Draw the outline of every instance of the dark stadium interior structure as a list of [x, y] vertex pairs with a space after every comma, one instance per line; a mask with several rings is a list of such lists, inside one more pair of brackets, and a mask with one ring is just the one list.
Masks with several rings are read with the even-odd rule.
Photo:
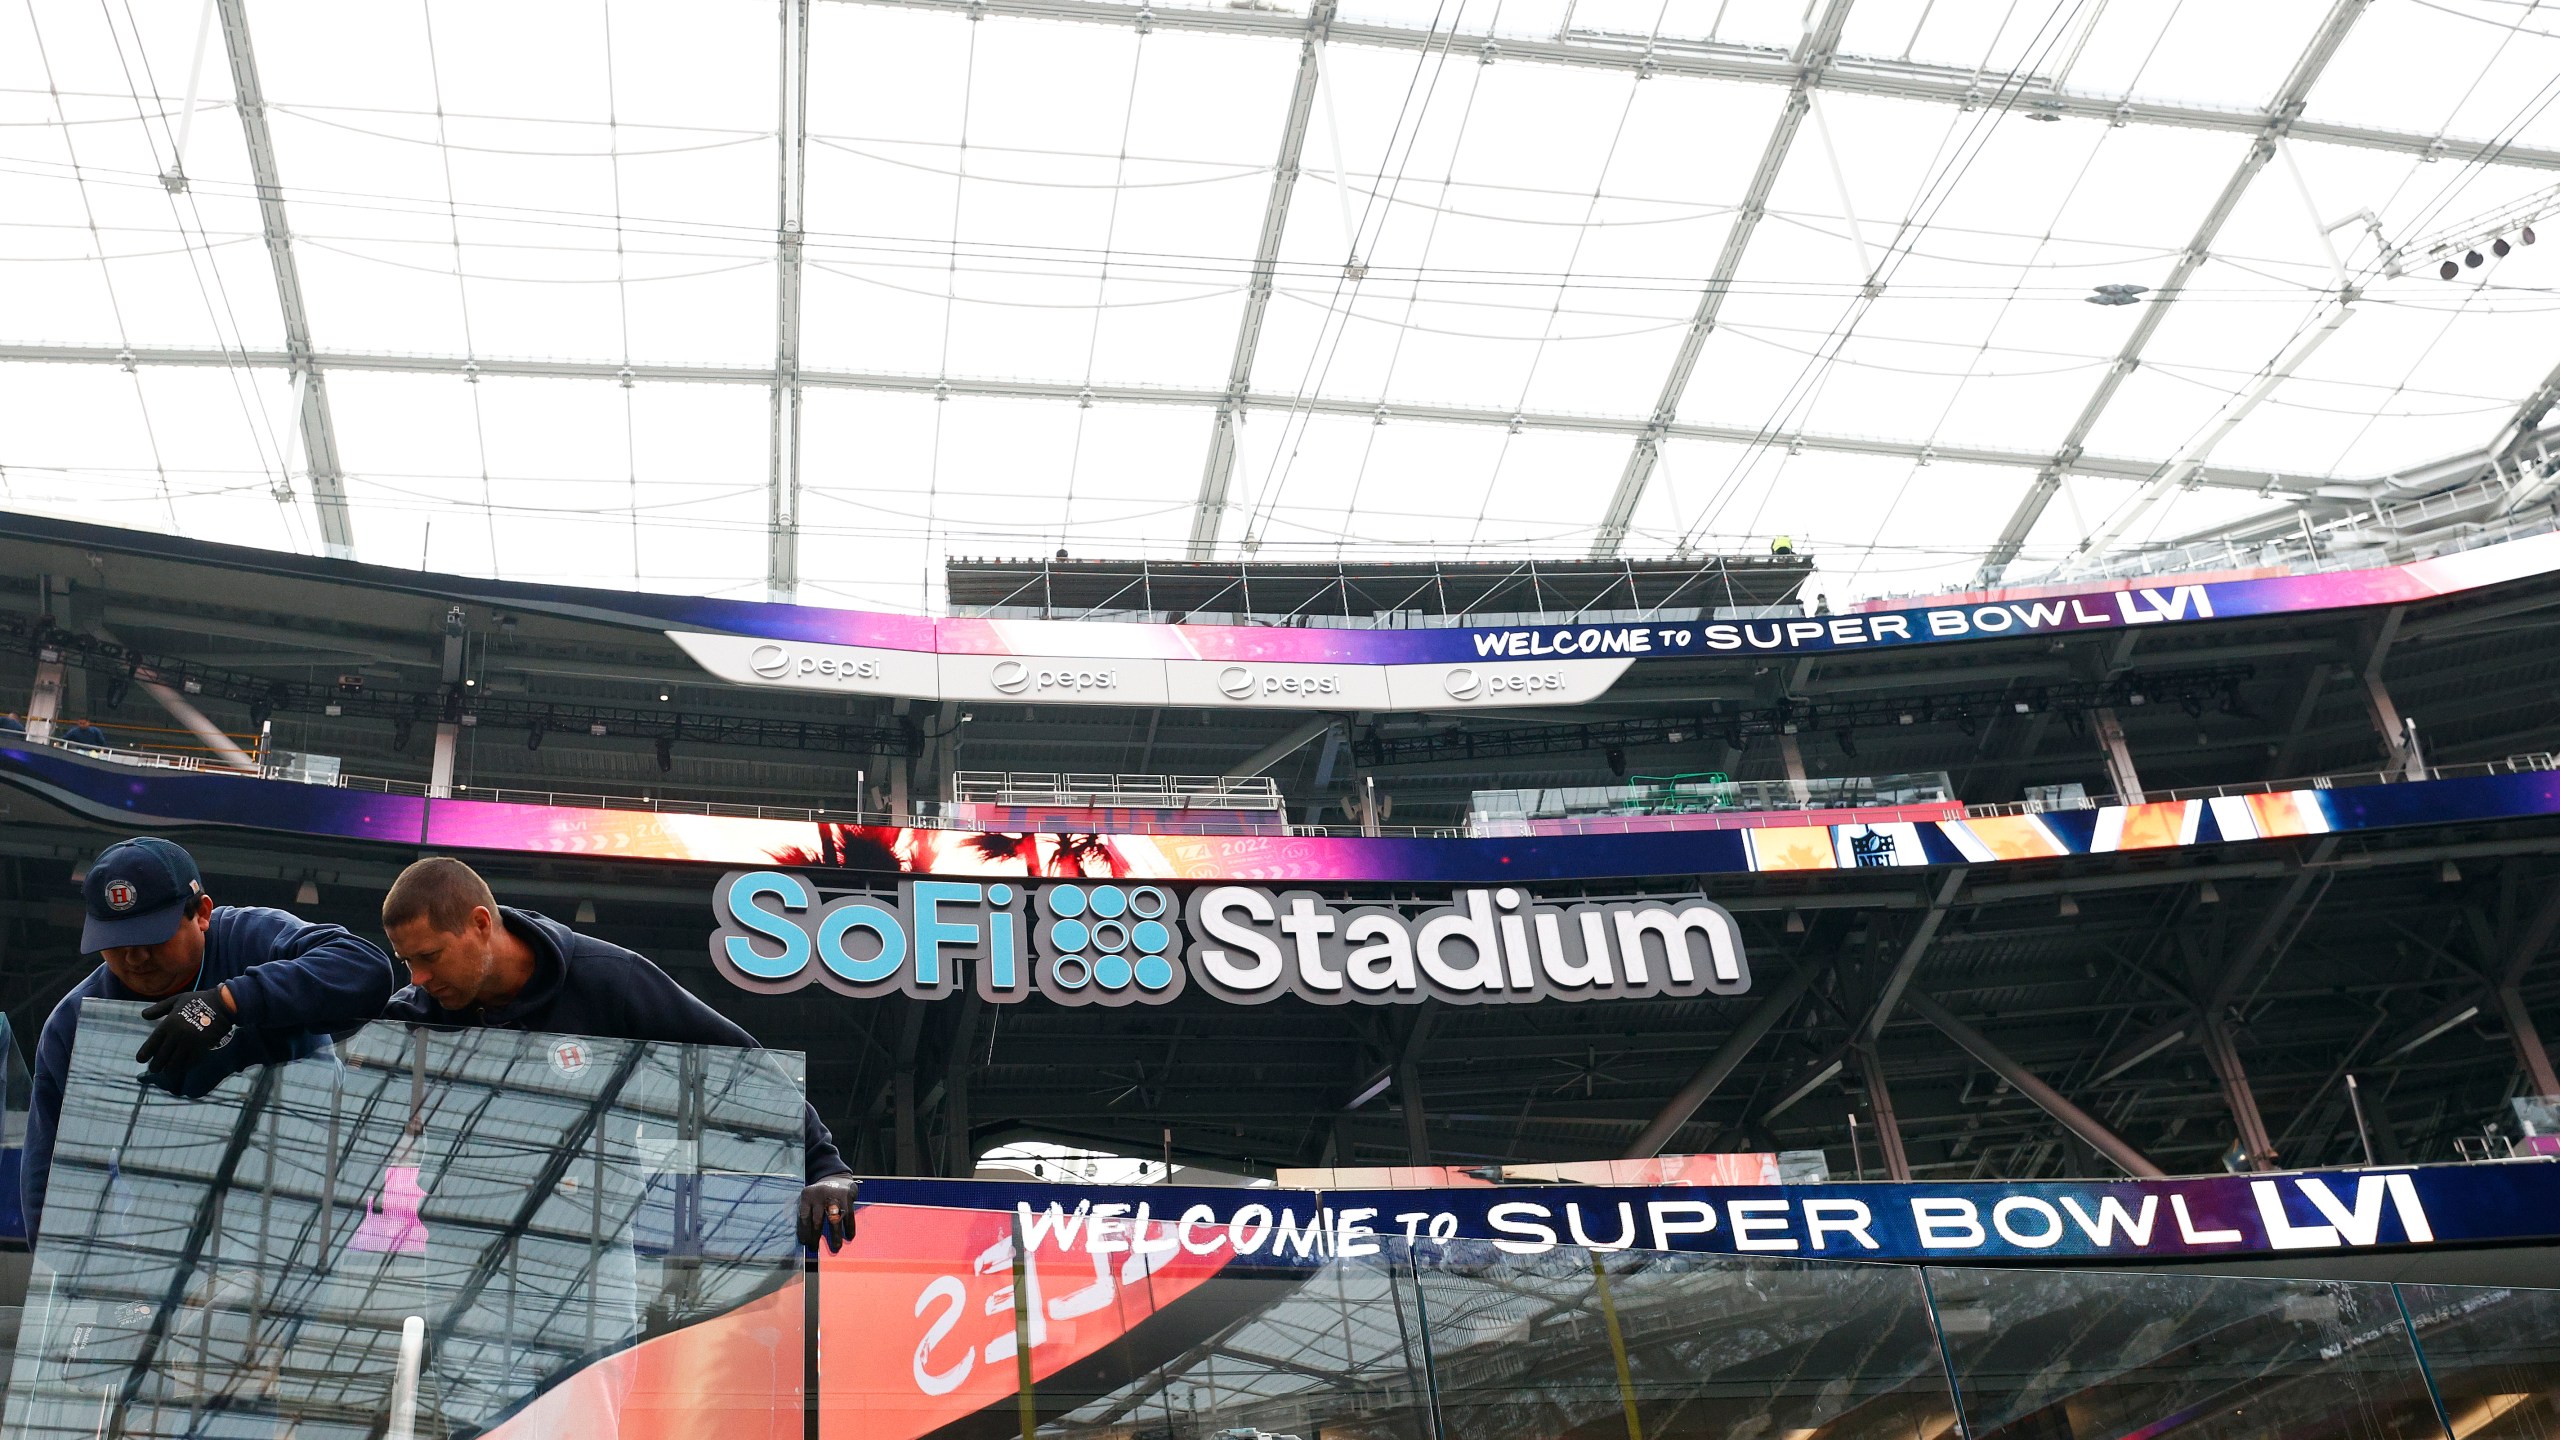
[[[1906, 1003], [1873, 1027], [1878, 997], [1923, 994], [2174, 1173], [2217, 1169], [2247, 1102], [2286, 1166], [2362, 1160], [2344, 1078], [2356, 1076], [2378, 1161], [2448, 1159], [2519, 1091], [2511, 1020], [2560, 1005], [2560, 971], [2516, 968], [2560, 923], [2560, 823], [2521, 820], [1953, 870], [1714, 877], [1706, 891], [1741, 918], [1758, 982], [1746, 1001], [1376, 1011], [1224, 1006], [1195, 995], [1163, 1010], [1095, 1011], [739, 994], [713, 975], [704, 943], [713, 866], [475, 855], [505, 898], [564, 916], [592, 903], [594, 932], [648, 953], [772, 1045], [809, 1053], [809, 1093], [866, 1172], [963, 1173], [993, 1144], [1036, 1137], [1259, 1174], [1277, 1166], [1604, 1158], [1621, 1154], [1772, 993], [1796, 994], [1663, 1149], [1825, 1149], [1834, 1176], [1880, 1173], [1880, 1123], [1922, 1177], [2111, 1174], [2106, 1162]], [[2560, 584], [2546, 578], [2404, 607], [1776, 663], [1746, 658], [1644, 665], [1598, 703], [1570, 710], [1342, 717], [1338, 745], [1306, 742], [1270, 767], [1295, 822], [1341, 826], [1353, 774], [1373, 779], [1396, 827], [1456, 825], [1473, 791], [1707, 771], [1776, 779], [1788, 723], [1813, 777], [1945, 770], [1967, 803], [2014, 802], [2030, 784], [2113, 788], [2076, 705], [2108, 693], [2148, 789], [2373, 772], [2384, 762], [2366, 679], [2377, 678], [2440, 766], [2547, 748], [2560, 697]], [[465, 733], [463, 779], [476, 788], [879, 809], [895, 773], [920, 801], [962, 769], [1218, 774], [1303, 726], [1306, 715], [897, 702], [717, 686], [657, 634], [474, 605], [467, 615], [472, 688], [496, 702], [633, 718], [604, 734], [487, 721]], [[355, 564], [257, 555], [12, 516], [0, 538], [1, 690], [27, 693], [40, 575], [71, 581], [55, 623], [222, 677], [325, 687], [353, 675], [375, 696], [433, 693], [445, 603]], [[14, 789], [0, 796], [0, 1003], [25, 1034], [81, 973], [72, 867], [110, 837], [104, 828]], [[381, 891], [413, 851], [276, 834], [207, 830], [186, 835], [220, 900], [291, 905], [371, 932]], [[201, 704], [229, 730], [270, 721], [282, 746], [343, 756], [349, 773], [419, 779], [427, 747], [393, 717], [249, 708], [214, 683]], [[65, 713], [110, 729], [168, 725], [150, 700], [76, 668]], [[911, 1124], [900, 1126], [887, 1079], [913, 1074]]]

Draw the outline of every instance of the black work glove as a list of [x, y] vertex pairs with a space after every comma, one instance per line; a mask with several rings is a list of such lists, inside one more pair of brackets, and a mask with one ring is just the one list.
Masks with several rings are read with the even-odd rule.
[[238, 1022], [215, 989], [179, 994], [159, 1001], [142, 1012], [144, 1019], [157, 1022], [135, 1055], [136, 1060], [146, 1064], [153, 1075], [174, 1081], [207, 1055], [229, 1043]]
[[814, 1250], [823, 1237], [830, 1252], [840, 1250], [843, 1242], [853, 1237], [855, 1232], [854, 1212], [859, 1183], [849, 1175], [837, 1175], [806, 1185], [801, 1193], [798, 1210], [798, 1237], [802, 1248]]

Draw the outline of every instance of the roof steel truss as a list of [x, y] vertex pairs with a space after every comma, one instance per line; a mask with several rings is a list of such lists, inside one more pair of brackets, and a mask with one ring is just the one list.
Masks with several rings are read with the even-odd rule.
[[[1499, 426], [1635, 437], [1647, 435], [1730, 443], [1784, 443], [1818, 451], [2020, 468], [2043, 467], [2052, 459], [2044, 452], [1917, 442], [1859, 435], [1792, 432], [1773, 436], [1747, 427], [1676, 423], [1658, 427], [1649, 419], [1446, 405], [1401, 404], [1387, 407], [1387, 419], [1432, 423]], [[772, 385], [775, 372], [761, 367], [643, 364], [619, 365], [614, 362], [314, 352], [307, 361], [315, 373], [336, 370], [433, 375]], [[1229, 392], [1197, 388], [1079, 383], [802, 369], [792, 373], [798, 387], [880, 391], [910, 394], [1221, 407], [1231, 404]], [[285, 352], [170, 348], [115, 349], [78, 345], [0, 344], [0, 362], [290, 368], [296, 360]], [[2362, 503], [2377, 490], [2379, 480], [2207, 466], [2196, 477], [2208, 486]], [[1231, 400], [1239, 409], [1295, 407], [1317, 413], [1379, 418], [1375, 402], [1342, 397], [1269, 395], [1247, 392]], [[2155, 474], [2160, 462], [2127, 457], [2083, 456], [2074, 468], [2080, 473], [2140, 480]]]
[[350, 559], [354, 552], [351, 520], [323, 373], [312, 362], [312, 337], [284, 203], [284, 196], [243, 0], [216, 0], [234, 84], [235, 97], [259, 203], [262, 228], [281, 311], [289, 364], [299, 383], [299, 425], [313, 498], [328, 554]]
[[2169, 310], [2209, 257], [2211, 248], [2257, 174], [2274, 156], [2278, 142], [2293, 131], [2310, 90], [2370, 0], [2335, 0], [2330, 12], [2261, 117], [2255, 142], [2204, 216], [2188, 246], [2123, 343], [2116, 358], [2064, 438], [2048, 465], [2038, 476], [1985, 556], [1980, 577], [1995, 582], [2015, 559], [2065, 477], [2079, 466], [2080, 450], [2167, 317]]

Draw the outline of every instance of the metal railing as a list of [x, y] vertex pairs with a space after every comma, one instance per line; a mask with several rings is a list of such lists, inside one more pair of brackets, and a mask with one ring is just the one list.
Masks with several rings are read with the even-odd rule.
[[[2144, 791], [2143, 803], [2163, 803], [2302, 790], [2322, 790], [2376, 785], [2413, 783], [2413, 778], [2398, 768]], [[2424, 780], [2445, 780], [2560, 770], [2560, 752], [2526, 752], [2489, 761], [2427, 767]], [[1990, 817], [2049, 812], [2059, 809], [2092, 809], [2126, 802], [2116, 795], [2093, 796], [2079, 806], [2058, 806], [2021, 801], [1966, 806], [1967, 817]]]
[[1276, 784], [1268, 775], [1237, 778], [1210, 776], [958, 771], [953, 774], [953, 801], [958, 804], [1103, 809], [1203, 809], [1280, 812], [1285, 806]]

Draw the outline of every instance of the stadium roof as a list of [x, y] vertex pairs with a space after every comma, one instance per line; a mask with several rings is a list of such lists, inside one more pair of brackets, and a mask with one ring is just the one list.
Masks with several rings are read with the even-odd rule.
[[323, 5], [304, 0], [32, 0], [0, 20], [0, 505], [436, 570], [889, 608], [938, 608], [946, 554], [1306, 561], [1756, 553], [1791, 535], [1837, 598], [2139, 563], [2145, 547], [2376, 524], [2403, 545], [2424, 537], [2393, 500], [2439, 491], [2425, 535], [2477, 534], [2551, 498], [2543, 419], [2560, 384], [2560, 244], [2522, 243], [2560, 204], [2560, 14], [2516, 0], [2272, 0], [2246, 6], [2119, 0], [1312, 0], [786, 0], [774, 5]]

